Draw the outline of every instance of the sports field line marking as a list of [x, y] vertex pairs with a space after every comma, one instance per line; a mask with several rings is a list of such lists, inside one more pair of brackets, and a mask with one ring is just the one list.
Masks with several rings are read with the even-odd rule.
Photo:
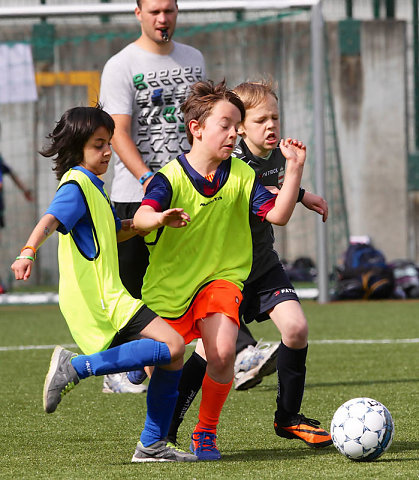
[[[375, 339], [377, 340], [369, 339], [333, 339], [313, 340], [309, 341], [309, 344], [402, 344], [419, 343], [419, 338], [406, 339]], [[56, 345], [25, 345], [23, 346], [6, 346], [0, 347], [0, 351], [16, 351], [39, 350], [43, 350], [54, 349]], [[65, 348], [77, 348], [77, 344], [61, 344]], [[192, 345], [196, 344], [195, 340], [188, 345]], [[275, 343], [274, 341], [269, 343]]]
[[419, 343], [419, 338], [413, 338], [411, 339], [334, 339], [326, 340], [328, 339], [320, 340], [309, 340], [309, 344], [392, 344], [415, 343]]

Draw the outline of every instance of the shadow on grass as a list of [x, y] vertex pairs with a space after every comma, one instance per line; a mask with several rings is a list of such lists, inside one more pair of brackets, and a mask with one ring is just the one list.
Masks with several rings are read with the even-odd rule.
[[361, 386], [383, 384], [390, 384], [413, 383], [419, 383], [419, 378], [411, 378], [409, 379], [397, 379], [379, 380], [363, 381], [355, 380], [357, 381], [339, 382], [334, 382], [310, 383], [306, 384], [306, 388], [330, 387], [341, 386]]
[[[382, 384], [386, 385], [387, 384], [417, 383], [419, 383], [419, 378], [411, 378], [409, 379], [398, 379], [378, 380], [362, 381], [358, 380], [350, 381], [329, 382], [313, 383], [307, 383], [304, 389], [325, 387], [350, 386], [364, 386]], [[258, 385], [257, 388], [258, 390], [262, 390], [267, 392], [272, 391], [276, 392], [278, 388], [276, 384], [266, 384], [262, 385]]]
[[279, 448], [244, 450], [238, 451], [232, 454], [223, 454], [223, 461], [265, 461], [281, 459], [285, 460], [297, 460], [303, 458], [323, 456], [334, 455], [336, 454], [336, 449], [331, 446], [330, 447], [319, 449], [283, 449]]
[[[230, 454], [222, 453], [222, 462], [247, 462], [252, 461], [259, 462], [275, 460], [293, 461], [313, 457], [336, 455], [338, 451], [332, 446], [326, 448], [316, 449], [303, 448], [303, 449], [278, 448], [241, 450]], [[419, 451], [419, 442], [393, 442], [390, 448], [390, 453], [395, 454], [403, 452], [415, 452]], [[419, 457], [409, 458], [389, 458], [384, 455], [373, 463], [384, 463], [407, 462], [418, 461]], [[126, 462], [110, 462], [109, 465], [136, 465], [128, 461]]]

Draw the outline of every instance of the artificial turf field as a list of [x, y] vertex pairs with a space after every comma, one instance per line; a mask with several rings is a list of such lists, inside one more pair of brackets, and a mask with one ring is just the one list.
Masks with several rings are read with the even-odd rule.
[[[224, 408], [218, 431], [218, 445], [223, 457], [220, 462], [131, 464], [130, 460], [144, 420], [146, 395], [142, 394], [102, 394], [102, 378], [91, 378], [82, 382], [65, 397], [54, 414], [46, 415], [42, 408], [42, 388], [53, 345], [74, 343], [57, 306], [0, 306], [0, 410], [1, 414], [0, 443], [0, 479], [7, 479], [168, 479], [331, 479], [417, 479], [419, 474], [419, 301], [344, 302], [320, 305], [312, 301], [302, 301], [310, 326], [310, 338], [305, 395], [301, 411], [307, 416], [318, 419], [328, 431], [334, 411], [348, 399], [365, 395], [380, 401], [391, 411], [395, 425], [395, 435], [390, 450], [374, 463], [354, 463], [340, 455], [333, 446], [318, 450], [307, 448], [303, 442], [276, 437], [273, 429], [276, 389], [276, 375], [267, 376], [260, 385], [248, 391], [231, 391]], [[199, 401], [195, 401], [181, 426], [179, 438], [182, 448], [188, 448], [190, 435], [196, 420]], [[271, 321], [260, 324], [250, 324], [255, 338], [278, 342], [278, 334]]]

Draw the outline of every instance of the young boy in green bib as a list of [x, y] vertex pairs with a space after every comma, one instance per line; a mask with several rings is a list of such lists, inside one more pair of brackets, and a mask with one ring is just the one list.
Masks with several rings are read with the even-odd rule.
[[27, 280], [31, 274], [38, 249], [55, 231], [59, 232], [58, 256], [60, 273], [59, 305], [74, 339], [84, 354], [80, 355], [58, 346], [54, 350], [45, 382], [43, 399], [45, 413], [53, 413], [64, 395], [74, 388], [81, 380], [89, 377], [137, 370], [147, 365], [155, 365], [154, 372], [147, 393], [147, 411], [145, 424], [131, 462], [172, 461], [197, 461], [196, 456], [172, 447], [165, 439], [178, 394], [177, 388], [182, 369], [185, 347], [183, 338], [142, 301], [131, 297], [121, 282], [118, 268], [117, 241], [124, 241], [138, 233], [132, 228], [132, 220], [119, 220], [111, 205], [100, 176], [106, 173], [111, 157], [110, 143], [115, 126], [111, 117], [99, 107], [75, 107], [65, 112], [50, 135], [51, 144], [40, 153], [46, 157], [53, 157], [54, 167], [59, 184], [55, 195], [44, 216], [40, 219], [11, 267], [17, 280]]
[[[273, 226], [253, 216], [251, 226], [253, 241], [253, 261], [252, 270], [244, 285], [240, 316], [245, 325], [253, 321], [262, 322], [271, 318], [281, 335], [275, 363], [278, 379], [274, 420], [274, 431], [280, 438], [299, 439], [311, 447], [322, 448], [332, 444], [331, 435], [322, 428], [318, 420], [307, 417], [300, 412], [304, 392], [308, 346], [308, 324], [294, 287], [291, 283], [274, 248]], [[243, 102], [246, 110], [246, 116], [239, 128], [240, 142], [236, 145], [233, 154], [252, 168], [263, 185], [276, 191], [281, 187], [285, 173], [286, 159], [278, 145], [280, 138], [280, 127], [278, 99], [271, 81], [243, 82], [233, 89]], [[196, 350], [185, 364], [179, 386], [179, 396], [168, 437], [171, 443], [176, 443], [178, 430], [186, 412], [200, 388], [206, 367], [205, 353], [199, 341]], [[327, 220], [328, 210], [327, 202], [319, 196], [300, 188], [298, 200], [308, 209], [322, 215], [323, 222]], [[259, 384], [265, 373], [262, 366], [257, 365], [249, 370], [236, 375], [236, 388], [245, 389]]]
[[231, 388], [234, 372], [235, 348], [239, 323], [239, 307], [242, 300], [241, 289], [251, 270], [252, 262], [252, 239], [250, 225], [251, 212], [264, 221], [284, 226], [291, 216], [297, 200], [306, 154], [304, 144], [294, 139], [281, 140], [280, 148], [289, 163], [282, 188], [278, 195], [270, 193], [258, 180], [253, 169], [240, 160], [231, 156], [236, 142], [238, 128], [245, 116], [244, 106], [239, 97], [222, 82], [216, 85], [209, 81], [194, 83], [182, 109], [191, 150], [170, 162], [157, 173], [150, 183], [141, 206], [134, 217], [134, 228], [150, 232], [145, 238], [150, 252], [150, 263], [144, 278], [142, 297], [145, 303], [162, 317], [189, 342], [196, 338], [201, 338], [207, 355], [207, 368], [202, 385], [202, 397], [197, 424], [192, 435], [191, 451], [201, 460], [217, 460], [222, 457], [216, 445], [216, 430], [222, 408]]

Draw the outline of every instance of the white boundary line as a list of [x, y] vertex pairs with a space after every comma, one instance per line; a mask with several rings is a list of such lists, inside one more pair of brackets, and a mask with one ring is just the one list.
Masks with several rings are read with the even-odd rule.
[[[309, 344], [322, 344], [326, 345], [345, 344], [351, 345], [358, 344], [408, 344], [419, 343], [419, 338], [408, 339], [379, 339], [375, 340], [369, 339], [333, 339], [313, 340], [309, 341]], [[56, 345], [26, 345], [24, 346], [0, 346], [0, 352], [40, 350], [49, 350], [54, 349]], [[77, 344], [62, 344], [63, 347], [68, 348], [77, 348]], [[196, 341], [189, 343], [190, 346], [196, 344]], [[275, 343], [274, 341], [269, 343]]]
[[[46, 292], [44, 293], [8, 293], [0, 295], [0, 305], [33, 305], [54, 304], [58, 304], [58, 293], [50, 292]], [[318, 296], [318, 289], [314, 287], [315, 288], [304, 288], [296, 289], [296, 293], [300, 299], [316, 299]]]
[[[58, 293], [52, 292], [40, 292], [38, 293], [8, 293], [0, 295], [0, 306], [5, 305], [33, 305], [58, 304]], [[312, 287], [314, 288], [297, 288], [296, 293], [300, 299], [316, 299], [318, 296], [318, 288]]]

